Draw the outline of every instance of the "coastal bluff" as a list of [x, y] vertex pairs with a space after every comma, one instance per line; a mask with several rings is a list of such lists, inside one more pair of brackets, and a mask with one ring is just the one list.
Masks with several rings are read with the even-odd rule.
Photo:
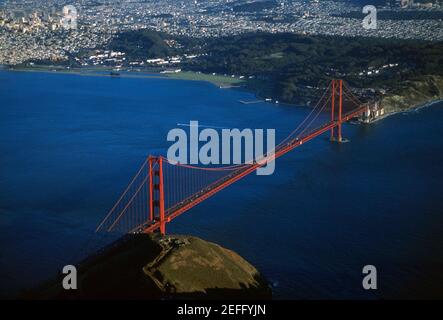
[[443, 99], [443, 76], [427, 75], [429, 76], [423, 76], [413, 80], [406, 80], [399, 84], [397, 89], [387, 95], [382, 97], [380, 102], [382, 106], [387, 114], [405, 111], [419, 107], [429, 103]]
[[34, 289], [24, 292], [22, 296], [29, 299], [268, 299], [272, 297], [271, 290], [267, 282], [253, 266], [235, 252], [212, 243], [193, 236], [173, 235], [164, 236], [141, 234], [131, 234], [126, 236], [85, 260], [77, 266], [78, 290], [64, 290], [62, 286], [63, 274]]

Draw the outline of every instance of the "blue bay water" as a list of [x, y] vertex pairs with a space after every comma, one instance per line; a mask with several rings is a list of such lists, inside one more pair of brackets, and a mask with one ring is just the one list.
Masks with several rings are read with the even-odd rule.
[[[168, 224], [168, 233], [192, 234], [233, 249], [257, 267], [273, 284], [274, 298], [357, 298], [443, 296], [443, 205], [441, 199], [443, 184], [443, 104], [437, 104], [415, 112], [396, 115], [369, 126], [345, 125], [344, 132], [350, 143], [338, 145], [320, 137], [277, 160], [275, 173], [270, 176], [248, 176]], [[24, 73], [0, 71], [0, 260], [1, 296], [10, 297], [54, 275], [63, 266], [95, 250], [107, 238], [92, 233], [148, 154], [165, 154], [169, 144], [166, 140], [167, 131], [181, 123], [198, 120], [205, 125], [236, 128], [277, 128], [277, 139], [281, 139], [297, 126], [309, 110], [302, 108], [264, 103], [244, 105], [237, 101], [254, 99], [251, 93], [219, 89], [209, 83], [173, 80], [96, 77], [48, 73]], [[378, 290], [369, 292], [362, 289], [362, 267], [369, 263], [378, 268]]]

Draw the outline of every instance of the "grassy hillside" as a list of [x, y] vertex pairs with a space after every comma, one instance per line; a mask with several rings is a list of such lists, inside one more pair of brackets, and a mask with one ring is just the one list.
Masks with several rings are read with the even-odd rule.
[[252, 296], [257, 297], [269, 297], [269, 291], [265, 283], [256, 269], [236, 253], [213, 243], [207, 242], [195, 237], [173, 236], [164, 239], [160, 242], [164, 250], [155, 260], [144, 267], [144, 271], [156, 284], [163, 292], [171, 294], [181, 294], [189, 296], [201, 294], [209, 294], [213, 296], [240, 297], [247, 298]]
[[316, 95], [315, 86], [323, 85], [332, 78], [346, 79], [353, 87], [394, 90], [402, 86], [403, 81], [423, 76], [434, 75], [443, 76], [443, 42], [435, 43], [407, 40], [331, 37], [321, 36], [311, 37], [292, 34], [267, 34], [255, 33], [206, 41], [201, 50], [209, 54], [187, 64], [186, 68], [210, 73], [215, 72], [248, 76], [253, 74], [257, 80], [250, 85], [257, 90], [265, 90], [275, 97], [287, 102], [296, 102], [302, 98], [309, 101]]
[[419, 79], [415, 79], [404, 81], [401, 88], [398, 88], [396, 91], [381, 98], [381, 104], [387, 113], [397, 112], [400, 111], [423, 105], [430, 101], [443, 99], [443, 77], [439, 76], [424, 76]]
[[255, 268], [234, 252], [198, 238], [183, 236], [171, 236], [163, 237], [140, 234], [126, 236], [95, 255], [90, 257], [77, 266], [78, 274], [78, 290], [63, 290], [62, 285], [63, 274], [36, 288], [23, 293], [21, 297], [29, 299], [128, 299], [201, 298], [205, 299], [224, 298], [271, 298], [271, 292], [266, 282]]

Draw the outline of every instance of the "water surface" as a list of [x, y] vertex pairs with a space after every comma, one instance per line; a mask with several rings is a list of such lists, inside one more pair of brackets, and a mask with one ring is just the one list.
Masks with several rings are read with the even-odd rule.
[[[231, 186], [168, 224], [168, 232], [195, 235], [235, 250], [258, 268], [273, 283], [275, 298], [341, 298], [416, 297], [431, 291], [441, 294], [443, 259], [443, 205], [441, 199], [443, 184], [443, 109], [441, 104], [415, 112], [393, 116], [370, 126], [345, 126], [344, 133], [352, 142], [340, 145], [329, 143], [326, 138], [318, 138], [279, 159], [273, 176], [250, 176]], [[175, 80], [96, 77], [62, 74], [13, 72], [0, 71], [0, 259], [1, 295], [8, 297], [53, 275], [64, 265], [93, 251], [103, 236], [91, 233], [148, 154], [165, 154], [167, 146], [166, 133], [178, 123], [199, 120], [201, 124], [223, 127], [277, 128], [277, 140], [289, 133], [305, 117], [306, 109], [265, 103], [242, 105], [237, 100], [253, 100], [253, 94], [232, 90], [222, 90], [208, 83]], [[368, 292], [361, 289], [362, 267], [367, 264], [376, 265], [379, 275], [379, 290]]]

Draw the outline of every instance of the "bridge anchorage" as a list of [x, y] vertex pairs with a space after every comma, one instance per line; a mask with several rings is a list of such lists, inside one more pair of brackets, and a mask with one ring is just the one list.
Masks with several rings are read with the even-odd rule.
[[265, 155], [255, 162], [226, 166], [199, 166], [171, 163], [164, 156], [149, 156], [144, 162], [125, 190], [95, 231], [134, 233], [145, 233], [158, 232], [165, 234], [167, 224], [180, 215], [237, 181], [253, 172], [258, 168], [266, 164], [266, 161], [272, 161], [297, 148], [303, 144], [325, 133], [330, 132], [330, 140], [336, 142], [345, 142], [342, 133], [342, 124], [369, 112], [369, 107], [367, 103], [362, 103], [352, 92], [345, 82], [341, 80], [332, 80], [317, 103], [302, 122], [284, 139], [275, 147], [273, 155], [269, 156]]

